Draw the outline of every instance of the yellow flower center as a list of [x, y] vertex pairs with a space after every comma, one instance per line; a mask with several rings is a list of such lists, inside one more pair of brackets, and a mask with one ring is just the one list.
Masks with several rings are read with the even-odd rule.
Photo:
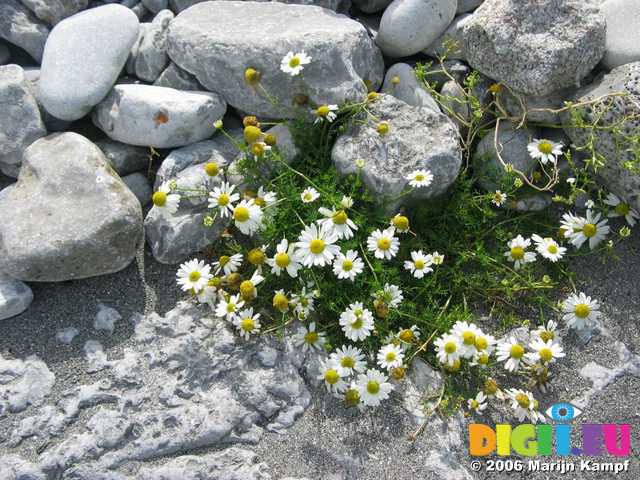
[[281, 311], [283, 311], [287, 309], [289, 304], [289, 302], [285, 294], [280, 293], [276, 293], [273, 298], [273, 306], [277, 309]]
[[625, 215], [629, 214], [630, 210], [630, 206], [627, 204], [622, 202], [615, 206], [615, 212], [620, 215]]
[[340, 210], [334, 214], [332, 218], [335, 225], [342, 225], [346, 223], [348, 219], [348, 217], [345, 211], [344, 210]]
[[519, 344], [515, 344], [514, 346], [513, 344], [510, 350], [510, 356], [515, 359], [520, 359], [523, 357], [524, 353], [524, 348], [520, 345]]
[[546, 362], [550, 361], [553, 357], [553, 355], [551, 349], [544, 347], [546, 348], [542, 348], [539, 352], [540, 359]]
[[389, 238], [383, 237], [379, 239], [377, 243], [378, 249], [385, 251], [389, 249], [391, 245], [391, 241]]
[[354, 389], [349, 389], [345, 394], [345, 402], [350, 406], [354, 406], [359, 404], [360, 400], [360, 396], [358, 390]]
[[230, 202], [230, 197], [229, 195], [225, 193], [222, 193], [218, 195], [218, 205], [223, 207], [228, 205]]
[[409, 221], [407, 217], [402, 215], [398, 215], [393, 218], [392, 224], [397, 228], [402, 231], [404, 231], [408, 230], [409, 226]]
[[352, 328], [356, 330], [358, 330], [362, 328], [364, 323], [362, 317], [358, 316], [357, 316], [355, 320], [351, 323]]
[[421, 270], [425, 267], [425, 263], [424, 260], [420, 259], [416, 260], [415, 259], [414, 265], [417, 270]]
[[484, 390], [486, 394], [490, 395], [494, 395], [498, 390], [498, 385], [496, 381], [492, 379], [487, 379], [485, 382], [484, 386]]
[[470, 403], [471, 409], [477, 409], [479, 406], [479, 404], [477, 400], [473, 399]]
[[207, 162], [204, 167], [205, 171], [209, 176], [213, 177], [217, 175], [219, 171], [219, 167], [217, 163], [213, 162]]
[[199, 280], [201, 277], [201, 273], [198, 271], [193, 271], [191, 272], [190, 272], [188, 277], [191, 282], [195, 282]]
[[251, 318], [246, 318], [241, 321], [241, 327], [243, 331], [249, 332], [253, 331], [255, 327], [255, 323], [253, 319]]
[[410, 329], [404, 329], [400, 332], [399, 337], [403, 342], [408, 343], [412, 342], [415, 336], [414, 337], [414, 332]]
[[377, 133], [381, 135], [385, 135], [389, 133], [390, 129], [390, 126], [388, 122], [381, 122], [377, 125], [376, 129]]
[[425, 180], [425, 176], [423, 174], [419, 173], [415, 175], [414, 180], [421, 182]]
[[511, 255], [511, 257], [515, 260], [519, 260], [523, 259], [525, 255], [525, 251], [522, 247], [516, 246], [517, 247], [512, 247], [510, 251]]
[[282, 268], [286, 268], [290, 263], [290, 259], [288, 254], [283, 252], [276, 254], [275, 258], [275, 262], [278, 267]]
[[337, 383], [340, 379], [340, 377], [338, 373], [335, 369], [330, 369], [325, 372], [324, 377], [325, 380], [328, 384], [333, 385]]
[[304, 341], [308, 344], [315, 344], [318, 340], [319, 336], [317, 332], [313, 331], [309, 331], [311, 332], [306, 333], [304, 337]]
[[293, 56], [289, 61], [289, 66], [292, 68], [294, 68], [300, 65], [300, 60], [298, 56]]
[[451, 341], [447, 342], [446, 342], [444, 346], [444, 349], [447, 354], [452, 354], [457, 351], [457, 346], [455, 342]]
[[253, 283], [249, 280], [246, 280], [240, 283], [240, 292], [244, 300], [249, 300], [253, 298], [255, 287]]
[[396, 75], [392, 77], [391, 81], [393, 85], [398, 85], [401, 81], [400, 77]]
[[267, 133], [264, 138], [264, 141], [267, 145], [271, 146], [275, 146], [277, 143], [277, 138], [274, 134], [268, 133]]
[[526, 409], [528, 409], [530, 405], [530, 400], [528, 396], [522, 393], [520, 393], [516, 395], [515, 399], [521, 408]]
[[323, 105], [317, 108], [317, 116], [324, 118], [325, 117], [330, 113], [330, 110], [328, 106], [327, 105]]
[[476, 338], [474, 333], [470, 331], [466, 331], [462, 333], [463, 343], [466, 345], [475, 345], [475, 340]]
[[342, 267], [344, 271], [351, 271], [353, 267], [353, 261], [348, 259], [345, 259], [343, 262]]
[[263, 144], [259, 142], [255, 142], [251, 147], [252, 154], [258, 157], [263, 155], [265, 151], [265, 148]]
[[241, 206], [239, 206], [234, 209], [234, 220], [240, 222], [245, 222], [249, 220], [250, 216], [249, 209], [245, 207]]
[[158, 191], [154, 193], [152, 197], [152, 201], [155, 206], [161, 207], [165, 206], [165, 205], [167, 201], [167, 196], [166, 192]]
[[236, 307], [235, 303], [229, 302], [228, 304], [227, 302], [226, 309], [227, 313], [231, 313], [235, 312], [236, 308]]
[[310, 242], [309, 247], [311, 252], [315, 254], [319, 254], [323, 252], [325, 247], [325, 242], [321, 239], [314, 239]]
[[538, 148], [540, 152], [546, 155], [552, 154], [553, 146], [550, 142], [547, 141], [543, 141], [539, 143]]
[[555, 336], [554, 332], [546, 330], [539, 332], [539, 337], [545, 342], [552, 340], [556, 337]]
[[575, 315], [580, 318], [587, 318], [591, 312], [589, 305], [582, 303], [575, 305]]
[[396, 356], [395, 352], [391, 351], [386, 354], [385, 359], [388, 362], [392, 362], [396, 360]]
[[219, 287], [221, 284], [221, 278], [219, 277], [212, 277], [208, 282], [208, 286], [211, 287]]
[[351, 357], [346, 356], [341, 359], [340, 364], [342, 367], [347, 368], [354, 368], [355, 364], [355, 360]]
[[594, 236], [597, 232], [597, 226], [592, 223], [588, 223], [586, 224], [585, 224], [582, 231], [585, 236], [590, 238]]
[[558, 253], [558, 247], [554, 244], [549, 244], [547, 247], [547, 251], [552, 254], [554, 254]]
[[478, 359], [478, 363], [482, 365], [487, 365], [489, 361], [489, 355], [486, 353], [482, 353], [484, 354], [479, 355]]
[[224, 255], [219, 258], [219, 265], [222, 267], [226, 266], [229, 262], [231, 257]]
[[378, 97], [380, 95], [376, 92], [369, 92], [367, 95], [367, 100], [371, 102], [371, 101], [375, 101]]
[[367, 392], [372, 395], [373, 395], [377, 394], [380, 390], [380, 383], [374, 380], [369, 380], [367, 384]]
[[252, 143], [256, 142], [260, 137], [262, 133], [260, 129], [260, 128], [257, 127], [252, 125], [249, 125], [245, 127], [244, 132], [244, 136], [246, 141], [251, 144]]
[[263, 265], [266, 259], [266, 256], [263, 250], [259, 248], [255, 248], [250, 251], [247, 256], [248, 260], [252, 265], [257, 266]]
[[484, 350], [486, 349], [488, 345], [488, 340], [484, 337], [479, 336], [475, 338], [475, 346], [477, 350]]

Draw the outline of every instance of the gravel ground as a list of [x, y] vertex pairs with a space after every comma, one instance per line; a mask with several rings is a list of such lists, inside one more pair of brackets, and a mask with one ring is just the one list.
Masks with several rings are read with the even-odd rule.
[[[310, 409], [284, 434], [267, 433], [258, 444], [244, 447], [256, 451], [259, 459], [267, 464], [275, 479], [288, 476], [333, 480], [343, 479], [492, 478], [611, 478], [611, 474], [578, 472], [560, 477], [553, 474], [521, 474], [471, 473], [471, 459], [466, 458], [466, 429], [457, 417], [443, 420], [435, 416], [415, 442], [407, 438], [416, 428], [396, 402], [373, 414], [358, 415], [346, 410], [331, 398], [318, 392]], [[132, 334], [130, 322], [120, 321], [113, 335], [95, 332], [92, 324], [100, 302], [118, 310], [125, 320], [133, 314], [154, 310], [162, 314], [173, 307], [180, 294], [174, 283], [174, 267], [159, 264], [144, 254], [144, 283], [135, 263], [117, 274], [72, 282], [32, 284], [35, 299], [31, 307], [23, 314], [0, 323], [0, 354], [20, 358], [37, 354], [57, 376], [51, 400], [58, 398], [62, 390], [89, 381], [82, 347], [87, 339], [98, 339], [110, 356], [117, 356]], [[591, 388], [591, 382], [576, 373], [590, 361], [611, 369], [620, 365], [618, 340], [624, 343], [630, 352], [637, 354], [640, 347], [640, 240], [637, 236], [620, 245], [616, 252], [621, 260], [603, 262], [583, 257], [576, 262], [577, 288], [603, 301], [605, 332], [584, 345], [572, 333], [567, 339], [568, 356], [559, 368], [555, 383], [543, 401], [546, 406], [556, 401], [576, 399]], [[628, 423], [632, 425], [634, 455], [630, 471], [615, 478], [640, 478], [638, 455], [640, 441], [640, 371], [623, 371], [601, 390], [594, 391], [579, 422]], [[62, 346], [54, 339], [58, 329], [72, 326], [80, 330], [79, 336], [70, 346]], [[0, 431], [7, 428], [6, 419], [0, 418]], [[0, 442], [0, 454], [5, 453]]]

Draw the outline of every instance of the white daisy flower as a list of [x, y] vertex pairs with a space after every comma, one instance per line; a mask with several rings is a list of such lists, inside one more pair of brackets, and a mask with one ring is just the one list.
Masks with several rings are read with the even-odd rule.
[[476, 333], [474, 344], [476, 349], [476, 353], [483, 353], [492, 354], [495, 348], [497, 342], [494, 336], [482, 332], [478, 327], [478, 331]]
[[400, 243], [398, 239], [395, 235], [395, 230], [392, 226], [382, 231], [378, 229], [373, 232], [367, 239], [367, 246], [369, 251], [373, 252], [376, 258], [389, 260], [394, 257], [398, 252]]
[[428, 254], [425, 255], [421, 250], [416, 251], [412, 251], [411, 254], [412, 261], [404, 261], [404, 268], [410, 271], [414, 277], [420, 279], [424, 277], [424, 275], [433, 271], [434, 270], [430, 267], [434, 264], [432, 255]]
[[238, 294], [221, 300], [217, 305], [215, 313], [217, 317], [221, 318], [225, 318], [229, 321], [232, 321], [241, 308], [244, 306], [245, 302], [240, 299], [240, 295]]
[[482, 369], [487, 369], [490, 359], [490, 354], [486, 351], [476, 351], [471, 358], [470, 366], [476, 366]]
[[557, 343], [560, 339], [557, 333], [557, 323], [552, 320], [549, 320], [546, 325], [539, 326], [536, 330], [531, 333], [535, 336], [545, 342], [551, 340]]
[[183, 291], [191, 291], [198, 292], [204, 288], [208, 283], [212, 276], [210, 272], [210, 266], [203, 261], [198, 261], [197, 259], [193, 259], [182, 264], [177, 273], [177, 282]]
[[374, 328], [374, 320], [372, 312], [364, 308], [361, 302], [351, 303], [348, 309], [341, 313], [339, 322], [346, 337], [352, 341], [358, 341], [363, 340], [370, 335]]
[[507, 371], [514, 372], [518, 370], [520, 366], [520, 363], [524, 361], [525, 349], [514, 337], [511, 337], [498, 343], [496, 353], [497, 360], [501, 362], [505, 362], [504, 366]]
[[162, 211], [172, 215], [176, 213], [179, 207], [181, 196], [175, 193], [171, 193], [170, 182], [163, 182], [157, 191], [152, 196], [152, 201], [155, 207], [156, 207]]
[[345, 210], [338, 210], [321, 207], [319, 211], [325, 218], [318, 221], [318, 223], [325, 224], [332, 228], [337, 235], [339, 239], [349, 239], [354, 236], [353, 231], [357, 231], [358, 229], [357, 225], [349, 218]]
[[370, 406], [374, 407], [379, 405], [381, 401], [386, 400], [393, 389], [393, 385], [387, 381], [388, 379], [386, 375], [375, 369], [370, 369], [365, 373], [357, 375], [356, 387], [360, 395], [361, 402], [366, 406]]
[[434, 342], [437, 358], [441, 364], [445, 364], [451, 366], [459, 359], [461, 343], [459, 336], [448, 334], [440, 337]]
[[396, 285], [386, 283], [384, 286], [382, 291], [374, 295], [374, 297], [378, 298], [388, 305], [391, 308], [397, 308], [400, 304], [404, 298], [402, 290]]
[[531, 238], [535, 243], [537, 252], [543, 257], [555, 263], [556, 262], [563, 257], [567, 250], [565, 247], [561, 247], [554, 239], [547, 237], [543, 238], [537, 234], [533, 234]]
[[296, 334], [292, 336], [292, 340], [297, 347], [301, 348], [304, 353], [311, 350], [322, 351], [325, 343], [326, 343], [325, 334], [317, 331], [315, 322], [311, 322], [308, 327], [303, 326], [299, 327]]
[[338, 110], [338, 105], [332, 104], [328, 105], [321, 105], [316, 109], [311, 111], [316, 117], [314, 124], [321, 122], [325, 122], [330, 123], [334, 121], [337, 117], [336, 111]]
[[317, 377], [318, 380], [323, 380], [327, 391], [334, 394], [344, 392], [347, 388], [347, 384], [343, 379], [343, 371], [335, 361], [330, 359], [320, 361], [320, 373]]
[[213, 277], [203, 289], [196, 293], [196, 298], [200, 304], [208, 304], [213, 310], [218, 300], [219, 290], [218, 286], [212, 283]]
[[320, 195], [316, 189], [312, 187], [309, 187], [304, 190], [303, 191], [300, 196], [303, 203], [311, 203], [318, 199]]
[[238, 203], [233, 210], [233, 217], [235, 226], [244, 234], [251, 236], [261, 228], [263, 213], [262, 209], [258, 205], [257, 206], [252, 198], [248, 200], [243, 200]]
[[315, 291], [307, 291], [306, 288], [303, 288], [300, 294], [292, 294], [292, 298], [291, 302], [294, 307], [294, 311], [300, 319], [306, 319], [310, 312], [314, 311], [315, 307], [314, 303], [315, 301]]
[[283, 72], [288, 74], [292, 76], [297, 76], [304, 69], [304, 65], [310, 64], [312, 57], [308, 56], [304, 51], [296, 53], [290, 51], [283, 58], [281, 62], [280, 68]]
[[257, 205], [263, 208], [271, 206], [276, 203], [277, 199], [277, 194], [272, 191], [267, 191], [263, 186], [259, 187], [255, 200], [254, 201]]
[[239, 332], [240, 336], [249, 341], [250, 335], [259, 333], [261, 325], [259, 320], [260, 314], [258, 313], [254, 314], [252, 307], [239, 312], [234, 318], [233, 322]]
[[279, 277], [282, 271], [286, 271], [289, 276], [293, 278], [297, 277], [299, 268], [302, 268], [295, 258], [295, 245], [288, 243], [287, 239], [283, 238], [280, 243], [276, 247], [276, 252], [273, 258], [266, 259], [267, 264], [272, 267], [270, 271]]
[[357, 372], [364, 372], [366, 368], [366, 364], [364, 354], [356, 347], [344, 345], [331, 354], [330, 358], [337, 363], [340, 372], [343, 377], [348, 376]]
[[344, 254], [338, 253], [333, 263], [333, 271], [338, 279], [348, 279], [353, 282], [356, 276], [362, 272], [364, 268], [364, 262], [359, 258], [358, 253], [354, 250], [349, 250]]
[[353, 206], [354, 202], [354, 200], [349, 196], [343, 196], [341, 200], [340, 205], [345, 209], [349, 209]]
[[250, 150], [253, 156], [256, 161], [263, 157], [267, 153], [271, 151], [272, 147], [264, 142], [262, 141], [256, 141], [250, 145]]
[[496, 190], [493, 195], [492, 198], [491, 203], [499, 207], [503, 205], [506, 202], [507, 198], [507, 194], [504, 193], [499, 190]]
[[599, 304], [597, 300], [593, 300], [588, 296], [581, 292], [578, 294], [572, 294], [562, 303], [563, 318], [569, 327], [580, 330], [588, 326], [592, 326], [601, 315]]
[[640, 214], [636, 209], [631, 208], [629, 204], [622, 201], [614, 193], [609, 193], [607, 197], [604, 201], [604, 203], [614, 208], [608, 213], [608, 217], [624, 217], [627, 223], [632, 227], [636, 224], [638, 219], [640, 219]]
[[558, 343], [554, 343], [553, 340], [544, 341], [540, 338], [536, 338], [530, 343], [529, 348], [533, 351], [527, 354], [528, 360], [532, 363], [540, 362], [541, 363], [547, 364], [551, 363], [557, 359], [565, 356], [562, 346]]
[[608, 219], [600, 220], [602, 214], [593, 212], [587, 209], [586, 218], [580, 218], [580, 221], [577, 225], [577, 230], [574, 226], [573, 230], [565, 229], [565, 235], [576, 248], [580, 248], [588, 240], [590, 250], [594, 248], [606, 237], [611, 228], [607, 225]]
[[564, 238], [567, 239], [571, 238], [571, 235], [581, 230], [586, 220], [585, 218], [572, 214], [571, 212], [566, 212], [568, 213], [563, 214], [560, 228], [563, 233], [564, 231]]
[[530, 239], [524, 239], [520, 234], [518, 236], [507, 243], [510, 250], [504, 253], [504, 256], [514, 262], [514, 267], [517, 271], [522, 265], [535, 261], [536, 255], [534, 252], [527, 252], [526, 250], [531, 244]]
[[242, 263], [243, 259], [243, 255], [239, 253], [233, 255], [229, 256], [225, 255], [219, 257], [218, 261], [214, 262], [213, 265], [215, 269], [215, 274], [218, 274], [222, 270], [226, 276], [236, 272], [240, 267]]
[[452, 326], [451, 333], [460, 339], [458, 352], [461, 357], [466, 358], [471, 358], [477, 351], [475, 343], [476, 343], [476, 337], [482, 334], [482, 332], [475, 324], [464, 321], [458, 321]]
[[436, 265], [440, 265], [444, 263], [445, 256], [443, 255], [445, 254], [439, 254], [439, 252], [438, 251], [434, 251], [431, 255], [433, 260], [433, 264]]
[[563, 144], [544, 139], [534, 139], [534, 141], [528, 144], [527, 148], [531, 157], [538, 160], [545, 165], [549, 162], [556, 163], [558, 155], [562, 155]]
[[389, 344], [382, 347], [379, 351], [377, 355], [377, 361], [381, 368], [389, 370], [393, 368], [397, 368], [402, 366], [404, 359], [404, 353], [401, 347], [397, 345]]
[[330, 264], [340, 251], [340, 247], [334, 243], [339, 239], [337, 235], [333, 230], [330, 225], [324, 224], [318, 225], [314, 223], [306, 227], [300, 235], [296, 244], [296, 256], [297, 260], [307, 267], [316, 266], [323, 267], [327, 264]]
[[209, 208], [213, 209], [217, 208], [219, 213], [222, 218], [232, 215], [234, 211], [234, 203], [238, 201], [240, 197], [238, 193], [234, 193], [235, 186], [227, 182], [222, 182], [221, 186], [216, 186], [209, 194]]
[[421, 169], [412, 172], [408, 176], [404, 177], [409, 181], [409, 185], [415, 188], [428, 187], [433, 181], [434, 177], [430, 170]]
[[508, 390], [508, 397], [511, 401], [511, 406], [517, 419], [521, 422], [528, 418], [534, 424], [539, 421], [544, 422], [545, 420], [544, 415], [538, 411], [538, 401], [536, 400], [531, 392], [518, 389], [512, 389]]
[[468, 399], [467, 403], [469, 410], [479, 413], [483, 412], [487, 408], [488, 404], [486, 402], [487, 396], [481, 391], [477, 393], [476, 397], [472, 399]]

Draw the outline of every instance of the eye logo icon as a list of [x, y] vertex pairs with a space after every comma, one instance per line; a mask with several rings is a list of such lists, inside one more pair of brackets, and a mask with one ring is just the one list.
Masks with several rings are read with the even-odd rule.
[[559, 402], [549, 407], [544, 413], [551, 419], [557, 422], [569, 422], [576, 418], [582, 414], [582, 410], [575, 406], [569, 403], [565, 402]]

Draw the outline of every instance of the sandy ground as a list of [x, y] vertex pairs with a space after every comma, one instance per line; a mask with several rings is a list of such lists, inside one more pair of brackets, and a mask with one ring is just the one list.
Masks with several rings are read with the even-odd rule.
[[[358, 415], [344, 409], [331, 398], [319, 393], [315, 398], [314, 403], [289, 431], [283, 434], [266, 433], [259, 444], [244, 446], [257, 452], [260, 460], [268, 464], [275, 479], [288, 476], [316, 479], [393, 479], [398, 480], [447, 478], [446, 469], [438, 472], [437, 464], [430, 452], [450, 449], [451, 442], [460, 441], [460, 453], [466, 450], [464, 431], [459, 426], [455, 436], [446, 443], [440, 441], [448, 435], [441, 419], [436, 419], [416, 441], [408, 441], [407, 436], [416, 429], [396, 404], [370, 415]], [[88, 381], [82, 345], [89, 339], [99, 339], [111, 357], [117, 355], [132, 334], [130, 322], [120, 321], [113, 335], [95, 332], [93, 325], [98, 303], [103, 303], [117, 309], [125, 319], [150, 309], [163, 313], [172, 308], [181, 294], [174, 284], [175, 267], [157, 264], [147, 252], [144, 256], [144, 281], [148, 287], [145, 291], [138, 266], [133, 264], [117, 274], [72, 282], [32, 284], [35, 299], [31, 307], [22, 315], [0, 322], [0, 354], [20, 358], [37, 354], [56, 375], [56, 384], [51, 396], [55, 398], [63, 388]], [[591, 383], [576, 373], [591, 360], [610, 369], [621, 364], [613, 342], [620, 339], [634, 355], [640, 353], [640, 239], [637, 234], [616, 249], [620, 260], [603, 263], [592, 258], [578, 259], [575, 266], [578, 288], [602, 301], [608, 335], [597, 337], [583, 346], [572, 333], [567, 339], [568, 357], [559, 368], [555, 383], [545, 400], [571, 400], [591, 388]], [[603, 423], [628, 423], [632, 424], [634, 456], [631, 472], [615, 478], [640, 478], [638, 454], [640, 447], [640, 373], [623, 372], [602, 390], [594, 393], [581, 421]], [[612, 478], [609, 473], [578, 473], [559, 476], [552, 474], [495, 474], [483, 472], [471, 476], [479, 478]], [[471, 460], [463, 455], [448, 457], [448, 452], [439, 452], [462, 477], [467, 479]], [[63, 347], [54, 339], [58, 329], [71, 326], [79, 328], [79, 336], [69, 347]], [[0, 430], [8, 427], [0, 418]], [[446, 421], [457, 423], [455, 418]]]

